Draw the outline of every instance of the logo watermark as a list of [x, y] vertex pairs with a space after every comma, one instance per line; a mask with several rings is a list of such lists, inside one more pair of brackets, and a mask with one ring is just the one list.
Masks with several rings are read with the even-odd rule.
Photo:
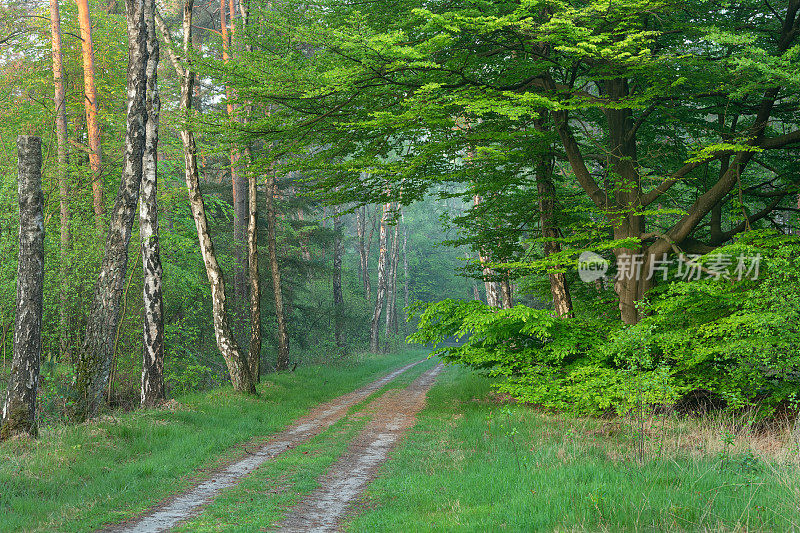
[[[619, 280], [660, 279], [666, 282], [669, 278], [687, 281], [706, 279], [742, 280], [747, 279], [754, 280], [758, 279], [760, 269], [761, 255], [750, 256], [742, 254], [735, 256], [728, 254], [715, 254], [702, 263], [700, 263], [701, 254], [683, 254], [669, 258], [665, 252], [661, 258], [653, 257], [647, 263], [645, 254], [633, 254], [623, 255], [617, 258], [615, 279]], [[610, 266], [610, 262], [595, 252], [585, 251], [578, 258], [578, 273], [581, 280], [588, 283], [605, 278]]]

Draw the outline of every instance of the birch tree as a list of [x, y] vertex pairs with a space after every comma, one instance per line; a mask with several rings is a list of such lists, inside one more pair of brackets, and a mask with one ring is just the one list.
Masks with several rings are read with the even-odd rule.
[[44, 239], [43, 196], [41, 188], [41, 166], [42, 162], [41, 141], [37, 136], [19, 136], [17, 140], [18, 156], [19, 236], [19, 255], [17, 273], [16, 313], [14, 335], [14, 351], [9, 383], [0, 421], [0, 441], [17, 434], [37, 435], [36, 402], [39, 381], [44, 267]]
[[127, 83], [127, 108], [122, 179], [110, 219], [104, 255], [88, 316], [85, 336], [76, 371], [77, 419], [82, 420], [97, 417], [108, 381], [119, 318], [120, 305], [128, 263], [127, 251], [137, 206], [142, 178], [147, 116], [146, 105], [147, 59], [148, 55], [146, 26], [144, 20], [144, 0], [126, 0], [126, 15], [129, 57]]
[[147, 117], [143, 158], [143, 175], [141, 183], [140, 218], [140, 229], [143, 275], [143, 359], [140, 401], [142, 407], [153, 406], [165, 398], [163, 370], [164, 364], [164, 332], [163, 315], [162, 268], [160, 255], [157, 195], [158, 186], [157, 157], [159, 118], [161, 101], [158, 90], [157, 71], [159, 60], [159, 46], [155, 25], [155, 9], [154, 0], [144, 0], [144, 21], [146, 26], [148, 55], [146, 69], [146, 109]]
[[[232, 333], [227, 316], [224, 276], [218, 262], [210, 235], [204, 202], [199, 185], [199, 177], [196, 142], [192, 131], [186, 123], [181, 125], [180, 134], [183, 147], [185, 167], [185, 176], [189, 197], [190, 206], [197, 231], [200, 248], [211, 290], [213, 322], [217, 346], [226, 363], [234, 390], [255, 394], [255, 383], [251, 375], [249, 363], [242, 353]], [[160, 17], [156, 15], [156, 21], [167, 44], [171, 61], [181, 80], [180, 95], [181, 93], [180, 108], [185, 114], [191, 115], [195, 76], [189, 60], [184, 64], [173, 46], [168, 29]], [[190, 55], [192, 28], [193, 0], [187, 0], [183, 9], [183, 37], [182, 56], [187, 59]]]

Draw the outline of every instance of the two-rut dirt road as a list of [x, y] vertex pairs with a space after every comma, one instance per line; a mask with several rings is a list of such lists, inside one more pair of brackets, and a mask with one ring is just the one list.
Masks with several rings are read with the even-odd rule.
[[[413, 425], [415, 415], [424, 407], [426, 394], [443, 368], [440, 364], [424, 373], [404, 389], [392, 390], [372, 401], [367, 408], [372, 417], [366, 428], [353, 440], [344, 454], [320, 480], [320, 487], [303, 498], [277, 527], [277, 531], [335, 531], [341, 518], [354, 501], [364, 490], [382, 463], [387, 460], [390, 449], [398, 442], [404, 431]], [[110, 533], [144, 533], [168, 531], [196, 515], [225, 489], [233, 486], [265, 462], [321, 433], [348, 414], [349, 410], [422, 361], [404, 366], [357, 390], [320, 405], [272, 438], [255, 452], [231, 463], [195, 486], [172, 497], [134, 519], [103, 530]]]

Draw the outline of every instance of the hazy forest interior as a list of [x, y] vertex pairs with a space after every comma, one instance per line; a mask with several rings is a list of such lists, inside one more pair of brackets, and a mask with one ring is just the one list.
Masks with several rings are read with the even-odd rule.
[[303, 0], [0, 0], [0, 531], [800, 531], [800, 1], [540, 0]]

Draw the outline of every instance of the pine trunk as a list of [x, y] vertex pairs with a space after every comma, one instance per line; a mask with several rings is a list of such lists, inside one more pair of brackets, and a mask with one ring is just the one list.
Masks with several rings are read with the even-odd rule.
[[44, 268], [44, 241], [43, 196], [41, 188], [41, 166], [42, 162], [41, 141], [38, 137], [21, 136], [17, 138], [18, 154], [19, 234], [19, 254], [17, 272], [16, 314], [14, 336], [14, 351], [9, 382], [0, 422], [0, 441], [18, 434], [37, 435], [36, 405], [40, 364]]
[[162, 268], [160, 257], [158, 219], [157, 194], [158, 187], [157, 160], [158, 132], [160, 108], [160, 100], [157, 81], [157, 70], [159, 59], [159, 45], [154, 21], [155, 9], [154, 0], [144, 0], [145, 21], [147, 33], [147, 45], [148, 55], [146, 71], [147, 81], [146, 104], [147, 120], [145, 134], [145, 147], [143, 157], [143, 175], [141, 185], [140, 214], [140, 228], [143, 276], [143, 360], [140, 403], [141, 407], [153, 407], [165, 398], [163, 371], [164, 363], [164, 334], [163, 315]]
[[[234, 265], [234, 291], [233, 322], [237, 340], [243, 341], [246, 322], [244, 310], [248, 302], [248, 238], [249, 212], [248, 192], [249, 186], [247, 177], [240, 167], [241, 152], [235, 147], [231, 147], [229, 151], [232, 193], [234, 212], [233, 235]], [[220, 16], [223, 62], [226, 63], [230, 60], [234, 33], [233, 25], [234, 11], [233, 1], [220, 0]], [[226, 85], [225, 89], [226, 99], [226, 108], [229, 119], [233, 121], [237, 120], [233, 103], [235, 95], [232, 89]], [[228, 29], [229, 21], [232, 28]], [[226, 10], [230, 11], [226, 17]]]
[[122, 178], [109, 225], [104, 256], [88, 317], [85, 337], [76, 372], [77, 416], [79, 420], [97, 417], [108, 380], [119, 318], [120, 305], [128, 262], [127, 250], [137, 206], [142, 177], [146, 119], [146, 91], [147, 37], [142, 0], [126, 0], [126, 16], [129, 42], [128, 85], [128, 94], [125, 145]]
[[272, 281], [277, 324], [278, 354], [276, 368], [278, 371], [287, 369], [289, 362], [289, 338], [285, 318], [280, 272], [277, 253], [276, 229], [277, 223], [277, 214], [274, 199], [276, 188], [276, 177], [274, 171], [270, 171], [267, 183], [267, 196], [266, 200], [267, 216], [267, 229], [268, 251]]
[[63, 66], [62, 43], [62, 35], [58, 0], [50, 0], [52, 65], [54, 85], [54, 104], [56, 123], [57, 155], [58, 167], [57, 172], [59, 191], [60, 215], [60, 263], [59, 267], [60, 283], [59, 333], [60, 337], [60, 351], [61, 361], [72, 362], [71, 344], [69, 340], [70, 327], [69, 294], [69, 254], [71, 241], [70, 230], [70, 217], [68, 171], [67, 130], [65, 104], [65, 78]]
[[102, 174], [102, 154], [98, 116], [98, 107], [95, 74], [91, 16], [89, 11], [88, 0], [76, 0], [80, 30], [84, 78], [84, 100], [89, 151], [89, 159], [92, 176], [93, 207], [98, 235], [103, 235], [103, 215], [105, 211]]
[[380, 221], [379, 238], [379, 248], [377, 288], [377, 297], [371, 322], [370, 343], [370, 351], [373, 353], [378, 353], [380, 349], [379, 340], [379, 331], [380, 321], [387, 290], [387, 277], [386, 275], [388, 255], [387, 244], [387, 227], [388, 219], [391, 208], [391, 204], [387, 203], [383, 205], [382, 217]]

